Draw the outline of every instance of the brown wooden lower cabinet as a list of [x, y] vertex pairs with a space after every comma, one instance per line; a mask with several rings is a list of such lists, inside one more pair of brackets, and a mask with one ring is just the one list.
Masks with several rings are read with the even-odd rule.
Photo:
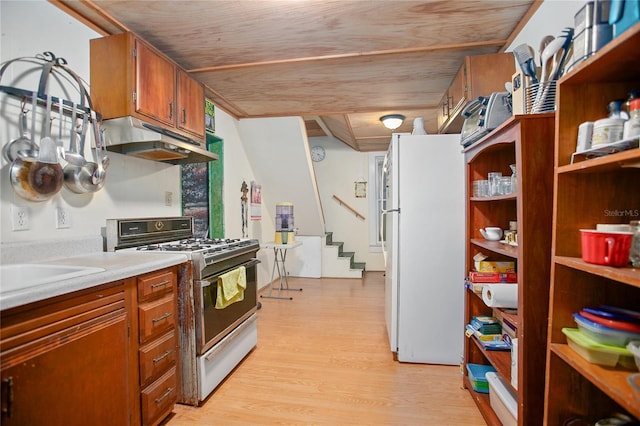
[[117, 426], [130, 424], [130, 405], [128, 381], [128, 324], [124, 301], [123, 283], [110, 288], [46, 306], [36, 304], [32, 311], [14, 310], [2, 314], [2, 332], [1, 351], [2, 407], [1, 425], [62, 425], [66, 426], [96, 424]]
[[174, 366], [159, 379], [151, 385], [147, 387], [141, 392], [142, 414], [143, 424], [148, 425], [156, 425], [171, 412], [177, 399], [177, 384], [176, 367]]
[[106, 425], [157, 425], [172, 412], [179, 390], [177, 354], [177, 304], [176, 295], [178, 266], [157, 271], [61, 296], [5, 310], [0, 313], [0, 365], [1, 381], [0, 404], [2, 425], [63, 425], [67, 426]]

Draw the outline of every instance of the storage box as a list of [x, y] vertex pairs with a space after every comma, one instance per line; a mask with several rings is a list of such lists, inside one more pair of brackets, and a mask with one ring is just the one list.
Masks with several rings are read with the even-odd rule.
[[569, 347], [586, 360], [591, 363], [610, 367], [614, 367], [618, 364], [625, 368], [631, 369], [635, 368], [633, 354], [625, 348], [601, 344], [593, 340], [578, 329], [568, 328], [563, 328], [562, 331], [566, 336]]
[[489, 393], [489, 386], [486, 377], [485, 377], [487, 373], [493, 372], [497, 371], [491, 366], [487, 365], [471, 364], [466, 365], [467, 368], [469, 379], [471, 383], [472, 387], [476, 392], [485, 393]]
[[518, 338], [512, 339], [511, 356], [511, 385], [516, 389], [518, 389]]
[[508, 388], [495, 372], [489, 372], [485, 375], [489, 385], [489, 390], [490, 404], [494, 412], [504, 426], [517, 426], [517, 401], [516, 397]]
[[469, 278], [472, 283], [517, 283], [517, 274], [512, 272], [510, 273], [484, 272], [471, 271], [469, 274]]
[[611, 328], [594, 322], [582, 316], [578, 313], [573, 314], [574, 319], [577, 324], [580, 331], [588, 336], [593, 340], [600, 344], [621, 347], [625, 347], [631, 340], [640, 340], [640, 334], [632, 332]]
[[637, 0], [611, 0], [609, 20], [608, 19], [609, 24], [613, 25], [613, 36], [616, 37], [626, 30], [640, 21], [640, 2]]
[[515, 273], [515, 262], [511, 261], [481, 261], [476, 263], [476, 268], [478, 272], [485, 272], [508, 273]]

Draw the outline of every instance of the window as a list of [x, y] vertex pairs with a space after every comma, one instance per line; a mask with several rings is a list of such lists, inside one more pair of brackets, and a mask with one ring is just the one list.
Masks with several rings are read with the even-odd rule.
[[369, 215], [370, 219], [369, 242], [369, 252], [381, 252], [381, 246], [380, 229], [381, 225], [380, 222], [382, 206], [382, 173], [385, 154], [378, 152], [369, 154], [369, 180], [370, 184], [369, 197]]

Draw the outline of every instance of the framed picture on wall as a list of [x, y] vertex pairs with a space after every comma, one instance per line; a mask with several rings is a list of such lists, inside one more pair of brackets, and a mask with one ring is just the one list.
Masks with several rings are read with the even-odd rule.
[[261, 221], [261, 200], [262, 190], [261, 185], [257, 184], [256, 182], [252, 181], [250, 191], [250, 203], [251, 221]]
[[215, 133], [215, 108], [213, 103], [209, 100], [205, 99], [205, 130], [211, 133]]
[[185, 216], [190, 216], [194, 218], [194, 230], [195, 236], [201, 238], [210, 237], [209, 232], [209, 176], [208, 163], [193, 163], [181, 165], [182, 197], [182, 214]]

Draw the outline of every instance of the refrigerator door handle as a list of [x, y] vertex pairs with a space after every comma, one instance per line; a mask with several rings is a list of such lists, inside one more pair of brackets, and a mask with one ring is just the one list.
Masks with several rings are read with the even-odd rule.
[[381, 210], [380, 221], [380, 231], [379, 229], [380, 234], [381, 248], [382, 248], [383, 258], [385, 266], [387, 265], [387, 252], [385, 246], [385, 236], [383, 232], [384, 228], [385, 215], [389, 213], [393, 213], [394, 212], [400, 213], [400, 208], [395, 209]]

